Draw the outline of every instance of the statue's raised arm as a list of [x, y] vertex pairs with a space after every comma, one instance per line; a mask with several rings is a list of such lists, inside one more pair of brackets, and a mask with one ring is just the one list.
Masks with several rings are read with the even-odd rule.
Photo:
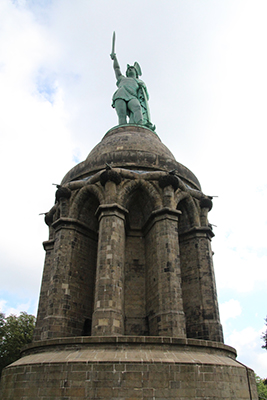
[[113, 54], [111, 54], [111, 58], [113, 61], [113, 66], [115, 73], [115, 74], [117, 81], [122, 74], [120, 70], [120, 67], [115, 53]]
[[136, 61], [133, 66], [127, 65], [126, 76], [122, 75], [115, 51], [115, 31], [113, 34], [111, 58], [113, 61], [113, 66], [116, 76], [118, 89], [114, 94], [112, 100], [112, 105], [116, 110], [119, 121], [119, 125], [127, 124], [127, 115], [129, 118], [129, 123], [147, 126], [147, 127], [155, 131], [155, 126], [152, 125], [150, 118], [148, 103], [148, 92], [145, 83], [138, 78], [142, 75], [140, 66]]

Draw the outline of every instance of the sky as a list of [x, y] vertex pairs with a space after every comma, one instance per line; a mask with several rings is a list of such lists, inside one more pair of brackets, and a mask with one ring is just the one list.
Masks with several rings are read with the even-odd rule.
[[48, 230], [40, 213], [48, 212], [54, 203], [55, 186], [72, 167], [83, 160], [109, 129], [117, 124], [116, 112], [111, 107], [111, 98], [117, 87], [110, 57], [112, 34], [116, 30], [116, 53], [123, 72], [128, 64], [138, 61], [143, 71], [142, 77], [148, 88], [152, 121], [161, 140], [173, 153], [177, 161], [188, 167], [199, 178], [204, 194], [214, 196], [213, 207], [209, 215], [215, 234], [212, 243], [216, 279], [221, 318], [226, 343], [237, 349], [239, 361], [249, 366], [262, 378], [267, 378], [267, 351], [263, 348], [262, 333], [265, 329], [267, 273], [266, 209], [267, 197], [266, 155], [267, 65], [267, 1], [263, 0], [124, 0], [0, 0], [0, 124], [1, 218], [0, 241], [0, 312], [18, 314], [23, 311], [36, 315], [44, 260], [43, 241], [48, 239]]

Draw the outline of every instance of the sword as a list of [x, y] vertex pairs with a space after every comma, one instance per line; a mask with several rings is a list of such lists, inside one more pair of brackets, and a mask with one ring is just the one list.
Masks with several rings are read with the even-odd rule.
[[113, 32], [112, 43], [112, 47], [111, 58], [114, 59], [115, 53], [115, 40], [116, 38], [115, 31]]

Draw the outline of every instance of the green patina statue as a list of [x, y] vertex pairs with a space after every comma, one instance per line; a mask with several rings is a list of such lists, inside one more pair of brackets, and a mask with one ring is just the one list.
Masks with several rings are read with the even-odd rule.
[[112, 100], [112, 105], [116, 110], [119, 121], [119, 125], [127, 124], [127, 115], [129, 118], [129, 123], [143, 125], [155, 131], [155, 127], [151, 122], [148, 104], [148, 99], [149, 97], [145, 83], [141, 80], [139, 78], [142, 74], [140, 66], [136, 61], [133, 66], [127, 65], [126, 76], [122, 75], [120, 68], [115, 52], [115, 31], [113, 37], [113, 41], [111, 57], [117, 81], [118, 90], [114, 94]]

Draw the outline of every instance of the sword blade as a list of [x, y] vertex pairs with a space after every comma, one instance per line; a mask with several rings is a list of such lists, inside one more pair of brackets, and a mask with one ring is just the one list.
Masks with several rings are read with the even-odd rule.
[[115, 37], [116, 39], [115, 31], [113, 32], [112, 45], [112, 53], [110, 54], [115, 54]]

